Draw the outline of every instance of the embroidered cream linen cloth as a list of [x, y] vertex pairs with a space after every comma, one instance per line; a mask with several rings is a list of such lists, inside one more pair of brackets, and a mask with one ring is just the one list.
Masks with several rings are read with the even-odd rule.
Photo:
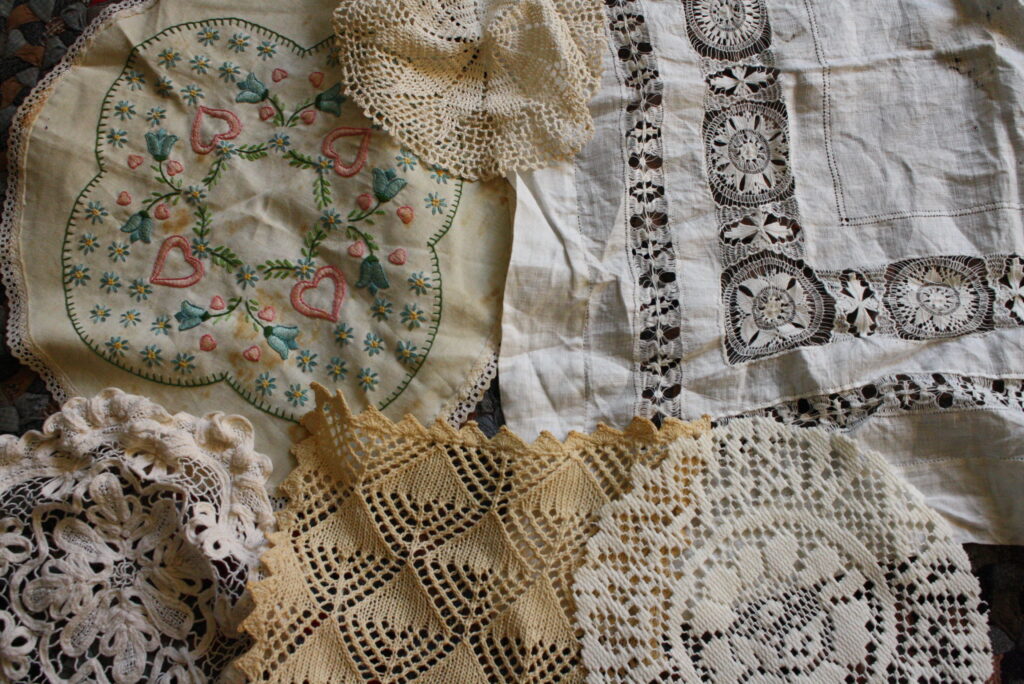
[[608, 40], [602, 86], [590, 107], [598, 133], [573, 163], [518, 175], [514, 246], [506, 291], [500, 371], [505, 415], [513, 429], [527, 437], [544, 428], [557, 434], [634, 416], [766, 415], [786, 424], [848, 431], [887, 457], [953, 525], [962, 541], [1024, 543], [1024, 342], [1024, 243], [1021, 114], [1024, 103], [1024, 8], [1018, 3], [989, 4], [948, 0], [613, 0], [607, 4]]
[[346, 389], [354, 403], [429, 420], [466, 402], [492, 356], [509, 244], [508, 182], [463, 183], [398, 146], [342, 95], [330, 21], [332, 3], [318, 1], [301, 6], [233, 2], [139, 3], [100, 21], [15, 121], [15, 176], [5, 211], [9, 293], [13, 297], [12, 346], [19, 357], [42, 372], [58, 395], [91, 393], [111, 384], [149, 396], [170, 408], [198, 413], [215, 408], [245, 415], [256, 424], [258, 448], [275, 460], [274, 484], [288, 472], [289, 427], [312, 406], [311, 381]]

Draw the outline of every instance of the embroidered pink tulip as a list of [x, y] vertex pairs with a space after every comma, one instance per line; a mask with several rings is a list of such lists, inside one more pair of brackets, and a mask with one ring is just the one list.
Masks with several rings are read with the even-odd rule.
[[206, 334], [201, 337], [199, 345], [200, 349], [205, 352], [213, 351], [217, 347], [217, 343], [213, 336], [209, 334]]
[[258, 312], [257, 315], [261, 320], [268, 322], [272, 322], [276, 317], [276, 313], [275, 309], [271, 306], [267, 306]]
[[219, 295], [213, 297], [210, 303], [210, 308], [214, 310], [222, 310], [226, 308], [226, 304], [224, 299]]
[[144, 162], [144, 158], [139, 155], [132, 154], [128, 156], [127, 161], [127, 165], [133, 170], [137, 168]]
[[361, 258], [366, 254], [367, 250], [366, 246], [363, 241], [359, 240], [350, 245], [347, 250], [349, 255], [354, 258]]
[[272, 79], [275, 83], [287, 78], [288, 74], [286, 70], [279, 68], [275, 68], [272, 72]]
[[130, 194], [126, 191], [122, 191], [117, 195], [116, 203], [121, 206], [129, 206], [132, 202], [132, 198]]
[[170, 211], [168, 205], [164, 203], [159, 203], [154, 209], [154, 217], [160, 220], [165, 220], [170, 217]]
[[259, 118], [263, 121], [268, 120], [273, 117], [274, 113], [273, 108], [269, 106], [263, 106], [259, 108]]
[[403, 248], [397, 248], [389, 254], [388, 261], [393, 264], [399, 266], [404, 265], [407, 261], [407, 251]]
[[242, 356], [247, 360], [251, 362], [258, 362], [261, 357], [261, 350], [259, 346], [254, 345], [246, 349], [242, 352]]
[[369, 210], [373, 203], [373, 196], [367, 193], [363, 193], [357, 197], [356, 202], [360, 209], [364, 211]]
[[316, 119], [316, 111], [311, 109], [303, 112], [300, 116], [301, 120], [307, 125], [310, 125], [314, 123]]
[[316, 88], [318, 88], [322, 85], [324, 78], [324, 73], [317, 71], [311, 73], [308, 78], [310, 83]]
[[399, 207], [396, 211], [396, 214], [404, 224], [408, 225], [414, 220], [414, 211], [412, 207], [407, 205]]
[[169, 176], [174, 176], [179, 174], [183, 172], [184, 168], [183, 164], [179, 161], [175, 160], [171, 160], [166, 163], [166, 171]]

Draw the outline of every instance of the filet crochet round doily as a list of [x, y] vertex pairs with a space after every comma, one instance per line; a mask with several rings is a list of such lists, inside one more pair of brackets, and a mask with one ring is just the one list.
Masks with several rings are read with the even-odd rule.
[[836, 682], [934, 681], [984, 682], [992, 671], [985, 624], [979, 609], [979, 589], [963, 549], [951, 540], [951, 531], [911, 487], [898, 481], [879, 455], [863, 452], [847, 438], [812, 429], [796, 430], [763, 420], [733, 422], [686, 443], [658, 467], [635, 467], [631, 492], [604, 508], [574, 586], [577, 624], [583, 631], [583, 660], [591, 681]]
[[72, 399], [37, 432], [0, 438], [0, 681], [205, 682], [230, 673], [228, 664], [248, 643], [236, 628], [250, 607], [245, 588], [274, 521], [264, 486], [270, 469], [269, 459], [253, 451], [253, 430], [246, 419], [214, 413], [200, 419], [186, 414], [171, 415], [149, 400], [111, 389], [90, 400]]
[[262, 560], [270, 576], [252, 587], [255, 609], [243, 625], [256, 642], [237, 665], [254, 682], [410, 682], [477, 684], [496, 682], [579, 682], [583, 680], [570, 583], [600, 507], [620, 495], [635, 462], [655, 464], [708, 426], [703, 422], [687, 424], [669, 420], [660, 429], [640, 418], [622, 432], [602, 427], [591, 435], [572, 434], [562, 443], [547, 435], [528, 445], [504, 429], [489, 440], [475, 426], [456, 430], [440, 420], [428, 428], [408, 416], [397, 425], [372, 408], [354, 416], [340, 395], [333, 397], [317, 386], [317, 408], [303, 420], [312, 435], [295, 449], [300, 466], [281, 485], [290, 502], [279, 516], [279, 531], [271, 536], [271, 548]]
[[335, 11], [334, 20], [340, 51], [340, 66], [347, 93], [375, 120], [415, 154], [466, 179], [487, 179], [516, 170], [527, 170], [576, 155], [593, 133], [593, 124], [587, 104], [598, 88], [604, 39], [603, 9], [597, 0], [344, 0]]

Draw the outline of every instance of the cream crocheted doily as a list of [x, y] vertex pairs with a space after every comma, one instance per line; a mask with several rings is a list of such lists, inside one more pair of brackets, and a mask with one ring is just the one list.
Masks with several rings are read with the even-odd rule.
[[962, 547], [952, 541], [952, 531], [912, 488], [898, 480], [880, 455], [862, 451], [847, 438], [814, 429], [795, 429], [760, 419], [734, 422], [683, 443], [658, 467], [634, 467], [631, 491], [602, 510], [598, 530], [587, 545], [585, 562], [575, 576], [576, 620], [583, 633], [583, 660], [590, 682], [653, 681], [692, 682], [882, 682], [899, 681], [986, 682], [992, 668], [985, 621], [980, 612], [979, 588]]
[[605, 38], [603, 9], [599, 0], [343, 0], [333, 14], [338, 41], [340, 69], [346, 92], [366, 113], [416, 155], [467, 180], [484, 179], [572, 158], [591, 137], [594, 127], [587, 104], [598, 88]]
[[426, 428], [409, 416], [396, 425], [374, 409], [354, 416], [340, 394], [333, 398], [317, 385], [317, 408], [303, 421], [312, 435], [297, 447], [298, 467], [281, 486], [289, 501], [263, 561], [270, 576], [252, 587], [256, 608], [243, 625], [256, 643], [237, 665], [255, 682], [450, 682], [582, 682], [578, 639], [572, 620], [571, 579], [592, 529], [595, 512], [622, 492], [634, 462], [655, 465], [709, 427], [705, 421], [688, 424], [670, 420], [660, 429], [640, 418], [622, 432], [602, 427], [591, 435], [571, 434], [564, 444], [545, 434], [529, 445], [504, 430], [490, 441], [475, 426], [457, 430], [440, 421]]

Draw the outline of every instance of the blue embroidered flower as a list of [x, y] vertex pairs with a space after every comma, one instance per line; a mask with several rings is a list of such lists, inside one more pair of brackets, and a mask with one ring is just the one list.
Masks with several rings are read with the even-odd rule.
[[256, 49], [257, 54], [261, 60], [266, 60], [275, 57], [277, 45], [269, 41], [261, 41], [260, 45]]
[[78, 249], [86, 254], [91, 254], [98, 247], [99, 241], [96, 235], [89, 233], [84, 233], [79, 238], [78, 242], [79, 244]]
[[128, 340], [127, 340], [117, 336], [110, 338], [105, 344], [109, 355], [114, 358], [123, 357], [130, 348], [130, 344]]
[[196, 327], [210, 318], [210, 314], [204, 308], [197, 306], [186, 300], [182, 302], [179, 312], [175, 313], [174, 317], [178, 322], [180, 331], [188, 330]]
[[274, 391], [276, 388], [276, 378], [271, 376], [269, 372], [263, 372], [256, 377], [255, 384], [255, 388], [256, 392], [265, 397], [272, 396]]
[[172, 367], [174, 371], [180, 374], [191, 374], [195, 367], [194, 361], [196, 356], [183, 352], [176, 355], [172, 361]]
[[320, 222], [323, 227], [329, 231], [339, 228], [345, 221], [338, 211], [332, 208], [329, 208], [323, 212], [320, 218]]
[[367, 288], [372, 295], [376, 295], [379, 290], [390, 288], [390, 285], [384, 272], [383, 267], [376, 256], [369, 256], [362, 261], [360, 267], [360, 274], [355, 286], [358, 288]]
[[134, 104], [128, 101], [120, 100], [114, 107], [114, 115], [118, 117], [123, 122], [132, 119], [136, 114], [135, 108]]
[[114, 241], [108, 248], [108, 257], [115, 262], [125, 262], [128, 256], [130, 256], [130, 247], [128, 243]]
[[341, 93], [341, 88], [340, 83], [336, 83], [330, 87], [317, 95], [314, 100], [314, 106], [318, 110], [340, 116], [341, 112], [341, 105], [346, 99]]
[[289, 350], [295, 350], [299, 347], [295, 339], [301, 331], [295, 326], [286, 326], [276, 325], [274, 326], [265, 326], [263, 332], [268, 344], [273, 350], [279, 354], [282, 359], [287, 359]]
[[240, 67], [229, 61], [225, 61], [218, 69], [218, 74], [220, 78], [226, 82], [232, 83], [236, 82], [237, 78], [241, 72]]
[[237, 284], [242, 287], [243, 290], [251, 286], [254, 287], [259, 280], [260, 279], [255, 269], [248, 265], [244, 265], [236, 271], [235, 275]]
[[375, 197], [381, 202], [387, 202], [394, 198], [405, 186], [408, 182], [403, 178], [398, 177], [397, 172], [393, 169], [387, 169], [373, 168], [372, 173], [373, 180], [372, 185]]
[[159, 366], [163, 363], [162, 354], [162, 349], [155, 345], [146, 345], [140, 352], [140, 356], [147, 367]]
[[166, 109], [162, 107], [151, 107], [145, 115], [145, 119], [148, 125], [155, 127], [160, 125], [166, 117]]
[[346, 363], [338, 357], [332, 357], [325, 368], [328, 375], [332, 380], [344, 379], [347, 373]]
[[132, 70], [127, 73], [125, 77], [127, 83], [128, 83], [130, 90], [135, 91], [142, 89], [146, 82], [144, 75], [140, 72]]
[[153, 292], [152, 286], [141, 279], [133, 279], [126, 292], [137, 302], [146, 301]]
[[425, 207], [430, 209], [432, 215], [443, 213], [443, 212], [447, 206], [447, 200], [443, 198], [437, 193], [429, 193], [424, 199]]
[[240, 92], [236, 96], [236, 102], [247, 103], [257, 103], [266, 99], [269, 95], [269, 91], [265, 84], [253, 73], [249, 73], [245, 79], [236, 84]]
[[240, 33], [235, 33], [228, 39], [227, 43], [229, 48], [236, 53], [243, 53], [249, 45], [250, 36]]
[[124, 129], [109, 128], [106, 137], [107, 143], [117, 148], [123, 148], [128, 139], [127, 133]]
[[90, 317], [94, 323], [100, 323], [105, 322], [111, 313], [111, 308], [96, 304], [90, 311]]
[[157, 61], [160, 66], [169, 69], [175, 67], [178, 61], [182, 59], [181, 54], [177, 51], [170, 48], [166, 48], [157, 55]]
[[396, 358], [404, 365], [411, 365], [417, 361], [419, 357], [417, 351], [417, 347], [410, 342], [403, 341], [399, 341], [396, 348]]
[[209, 242], [204, 238], [199, 238], [197, 237], [192, 239], [191, 244], [192, 251], [194, 256], [199, 259], [205, 259], [209, 258]]
[[90, 269], [83, 265], [76, 265], [68, 268], [66, 277], [68, 282], [72, 283], [76, 287], [86, 284], [92, 277], [89, 275]]
[[379, 321], [384, 321], [388, 319], [393, 310], [392, 303], [385, 298], [377, 297], [374, 301], [370, 308], [371, 317]]
[[307, 279], [315, 273], [316, 269], [315, 265], [312, 259], [308, 258], [297, 259], [294, 269], [294, 276], [299, 279]]
[[322, 155], [318, 155], [316, 159], [317, 173], [325, 173], [330, 170], [333, 166], [333, 161], [327, 157]]
[[294, 407], [304, 406], [308, 399], [308, 390], [300, 385], [298, 384], [291, 384], [286, 392], [285, 396], [289, 403]]
[[311, 372], [318, 364], [317, 357], [319, 355], [307, 349], [301, 351], [296, 357], [296, 364], [303, 372]]
[[190, 185], [181, 191], [181, 195], [189, 204], [198, 205], [206, 199], [207, 195], [204, 187], [200, 185]]
[[157, 94], [164, 97], [168, 97], [172, 95], [174, 91], [174, 85], [170, 78], [163, 76], [157, 78], [158, 79], [155, 87]]
[[290, 137], [287, 135], [278, 133], [272, 136], [268, 141], [268, 147], [275, 152], [282, 153], [286, 152], [290, 145]]
[[368, 332], [364, 341], [364, 350], [370, 357], [375, 356], [385, 349], [385, 345], [383, 339], [376, 333]]
[[334, 338], [340, 347], [344, 347], [351, 343], [354, 338], [353, 328], [343, 323], [339, 323], [334, 330]]
[[189, 62], [190, 69], [197, 74], [207, 74], [212, 65], [209, 57], [205, 55], [195, 55]]
[[438, 184], [447, 184], [450, 173], [445, 169], [437, 165], [432, 165], [431, 170], [431, 176]]
[[189, 104], [195, 106], [199, 100], [205, 97], [203, 90], [194, 84], [189, 84], [181, 88], [179, 91], [183, 99]]
[[178, 140], [177, 136], [169, 133], [162, 128], [156, 131], [147, 132], [145, 135], [147, 150], [151, 157], [158, 162], [162, 162], [168, 159], [174, 146]]
[[218, 140], [214, 152], [219, 156], [228, 159], [232, 158], [237, 151], [234, 143], [223, 140]]
[[171, 329], [170, 317], [166, 315], [163, 315], [156, 317], [150, 328], [151, 332], [156, 335], [163, 335], [168, 336]]
[[361, 368], [357, 376], [357, 381], [360, 388], [365, 392], [369, 392], [375, 390], [378, 384], [378, 374], [367, 368]]
[[144, 210], [131, 215], [127, 221], [120, 228], [121, 232], [128, 233], [130, 238], [130, 242], [141, 241], [146, 244], [150, 243], [155, 221]]
[[92, 224], [104, 223], [105, 217], [109, 215], [107, 211], [99, 201], [90, 201], [87, 205], [85, 212], [85, 217], [89, 219]]
[[401, 313], [401, 317], [402, 323], [410, 330], [418, 329], [423, 324], [429, 321], [427, 314], [415, 304], [407, 304]]
[[207, 46], [211, 45], [220, 38], [219, 30], [207, 27], [199, 30], [197, 33], [197, 39], [202, 45]]
[[119, 276], [110, 272], [104, 272], [99, 281], [99, 287], [109, 294], [114, 294], [120, 289], [121, 285]]
[[134, 308], [123, 313], [120, 317], [120, 325], [125, 328], [137, 326], [142, 320], [140, 312]]
[[418, 163], [418, 158], [405, 148], [402, 148], [399, 153], [395, 158], [397, 165], [404, 170], [407, 171], [414, 169]]

